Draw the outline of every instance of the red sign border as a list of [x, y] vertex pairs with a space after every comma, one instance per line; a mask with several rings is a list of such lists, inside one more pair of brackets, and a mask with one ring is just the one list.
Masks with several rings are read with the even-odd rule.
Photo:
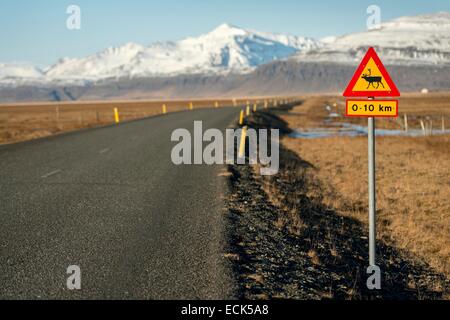
[[[398, 109], [399, 101], [395, 99], [382, 99], [378, 100], [360, 99], [346, 99], [345, 117], [365, 118], [373, 117], [386, 118], [398, 118], [398, 114], [399, 108]], [[396, 114], [394, 115], [348, 115], [348, 108], [349, 102], [350, 100], [354, 101], [375, 102], [379, 102], [386, 101], [395, 102], [396, 106]]]
[[[343, 94], [344, 97], [361, 97], [365, 96], [370, 97], [399, 97], [400, 93], [398, 89], [392, 80], [389, 74], [385, 68], [373, 47], [370, 47], [361, 62], [359, 66], [355, 72], [351, 80]], [[352, 91], [355, 85], [363, 71], [368, 62], [372, 58], [376, 64], [389, 87], [391, 88], [391, 91]]]

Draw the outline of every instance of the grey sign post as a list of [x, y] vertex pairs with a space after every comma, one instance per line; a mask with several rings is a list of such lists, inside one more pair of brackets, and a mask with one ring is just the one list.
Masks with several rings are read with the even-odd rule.
[[[366, 282], [368, 289], [372, 290], [375, 289], [381, 289], [381, 270], [376, 264], [376, 190], [375, 150], [375, 117], [368, 117], [368, 176], [369, 210], [369, 266], [366, 273], [370, 274]], [[369, 100], [374, 100], [374, 97], [369, 97]]]
[[[369, 266], [376, 266], [376, 199], [375, 178], [376, 180], [375, 171], [375, 117], [369, 117], [368, 120], [368, 179], [369, 201]], [[369, 97], [369, 100], [373, 100], [373, 97]]]

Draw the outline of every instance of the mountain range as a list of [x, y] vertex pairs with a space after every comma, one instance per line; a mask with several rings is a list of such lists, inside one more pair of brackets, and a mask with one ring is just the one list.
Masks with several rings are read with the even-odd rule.
[[246, 73], [251, 71], [258, 66], [273, 61], [286, 58], [304, 50], [318, 49], [320, 42], [309, 38], [260, 32], [242, 29], [228, 24], [222, 24], [212, 31], [196, 38], [187, 38], [177, 42], [156, 43], [146, 47], [135, 43], [128, 43], [119, 47], [111, 47], [101, 52], [82, 58], [63, 58], [55, 64], [45, 69], [34, 68], [29, 65], [1, 65], [3, 70], [0, 74], [0, 81], [14, 84], [17, 80], [22, 83], [31, 82], [81, 83], [109, 79], [145, 77], [172, 76], [183, 74], [213, 74]]
[[[269, 91], [278, 93], [340, 90], [342, 74], [352, 73], [368, 48], [374, 46], [384, 63], [398, 72], [390, 75], [399, 80], [399, 86], [407, 90], [417, 90], [424, 86], [438, 90], [448, 89], [450, 62], [450, 12], [439, 13], [399, 18], [384, 23], [374, 30], [320, 39], [247, 30], [228, 24], [223, 24], [206, 34], [177, 41], [156, 43], [146, 46], [134, 43], [109, 48], [101, 52], [83, 58], [63, 58], [51, 66], [40, 68], [28, 64], [0, 63], [0, 101], [43, 100], [67, 100], [121, 96], [140, 98], [189, 95], [202, 96], [209, 92], [220, 95], [243, 94], [266, 94], [267, 90], [261, 89], [270, 84]], [[401, 82], [412, 78], [413, 82]]]

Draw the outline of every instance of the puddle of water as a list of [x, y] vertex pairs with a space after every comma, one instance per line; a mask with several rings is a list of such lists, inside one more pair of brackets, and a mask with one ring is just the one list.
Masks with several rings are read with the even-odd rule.
[[[366, 126], [355, 125], [348, 123], [330, 123], [334, 127], [318, 128], [299, 129], [294, 132], [290, 134], [291, 137], [309, 139], [324, 138], [328, 137], [345, 136], [350, 137], [363, 136], [367, 136], [368, 131]], [[412, 137], [423, 136], [423, 131], [420, 129], [409, 129], [406, 133], [404, 130], [384, 129], [375, 129], [375, 136], [410, 136]], [[432, 135], [443, 135], [450, 134], [450, 130], [434, 130]]]

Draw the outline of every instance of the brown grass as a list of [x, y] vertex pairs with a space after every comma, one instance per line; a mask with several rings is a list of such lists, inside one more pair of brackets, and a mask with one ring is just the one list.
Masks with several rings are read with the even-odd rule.
[[[233, 101], [229, 99], [212, 99], [184, 100], [149, 101], [122, 101], [90, 102], [31, 103], [11, 104], [0, 104], [0, 144], [17, 142], [84, 128], [112, 124], [114, 120], [113, 108], [118, 108], [121, 121], [125, 121], [153, 116], [162, 113], [162, 105], [166, 104], [167, 112], [186, 111], [191, 101], [194, 105], [194, 109], [199, 108], [214, 107], [216, 101], [220, 106], [233, 105]], [[252, 104], [261, 103], [266, 99], [274, 99], [269, 97], [263, 98], [254, 98], [236, 98], [236, 105], [242, 105], [248, 101]]]
[[[377, 192], [378, 236], [391, 244], [409, 251], [428, 263], [437, 270], [450, 276], [450, 136], [433, 136], [416, 138], [404, 137], [378, 137], [376, 146], [377, 158]], [[367, 219], [367, 137], [334, 137], [319, 139], [305, 139], [285, 138], [283, 142], [285, 146], [294, 151], [304, 160], [310, 162], [315, 167], [314, 172], [322, 184], [325, 204], [342, 215], [353, 217], [366, 224]], [[441, 114], [450, 115], [450, 94], [410, 96], [402, 98], [400, 106], [412, 116], [436, 115]], [[292, 128], [321, 125], [326, 115], [322, 104], [330, 102], [333, 98], [312, 97], [307, 99], [304, 105], [294, 109], [292, 114], [284, 116]]]
[[289, 233], [299, 236], [305, 228], [303, 221], [297, 213], [299, 208], [286, 206], [284, 200], [280, 196], [276, 186], [271, 183], [269, 179], [264, 179], [258, 174], [260, 169], [259, 165], [254, 165], [252, 168], [255, 174], [255, 178], [260, 182], [264, 191], [267, 196], [270, 203], [281, 210], [282, 214], [278, 215], [274, 222], [274, 226], [279, 229], [285, 228]]

